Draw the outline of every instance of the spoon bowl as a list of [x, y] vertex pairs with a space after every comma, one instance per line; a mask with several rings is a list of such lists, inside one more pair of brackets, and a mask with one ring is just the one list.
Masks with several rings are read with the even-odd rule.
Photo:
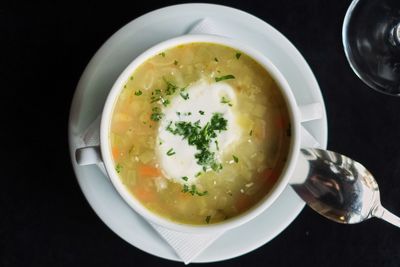
[[354, 160], [338, 153], [321, 149], [311, 148], [301, 149], [299, 164], [302, 168], [305, 178], [301, 180], [291, 184], [294, 189], [301, 198], [313, 209], [327, 218], [340, 223], [351, 224], [361, 222], [372, 217], [380, 218], [400, 227], [400, 219], [381, 206], [379, 189], [378, 185], [372, 174], [362, 165]]

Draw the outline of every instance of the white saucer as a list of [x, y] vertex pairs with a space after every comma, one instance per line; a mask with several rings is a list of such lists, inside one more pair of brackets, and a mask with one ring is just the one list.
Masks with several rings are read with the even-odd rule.
[[[89, 203], [106, 225], [123, 239], [139, 249], [156, 256], [172, 260], [180, 261], [172, 250], [158, 234], [127, 205], [113, 188], [111, 184], [95, 165], [82, 167], [77, 165], [74, 158], [75, 149], [82, 145], [79, 136], [100, 113], [107, 95], [115, 80], [126, 66], [138, 55], [151, 46], [166, 39], [184, 34], [192, 26], [203, 18], [208, 17], [218, 24], [219, 28], [225, 30], [230, 37], [237, 38], [264, 53], [279, 69], [287, 79], [299, 105], [303, 105], [318, 102], [325, 107], [317, 81], [305, 60], [293, 45], [279, 32], [263, 21], [247, 13], [229, 7], [207, 4], [184, 4], [163, 8], [146, 14], [134, 20], [115, 33], [96, 53], [86, 68], [78, 85], [72, 102], [69, 125], [69, 143], [73, 166], [80, 186]], [[305, 205], [289, 186], [271, 207], [251, 222], [226, 233], [196, 258], [195, 262], [212, 262], [233, 258], [249, 252], [270, 241], [288, 226], [297, 216]], [[325, 149], [327, 142], [327, 122], [325, 112], [322, 119], [304, 123], [306, 128]]]

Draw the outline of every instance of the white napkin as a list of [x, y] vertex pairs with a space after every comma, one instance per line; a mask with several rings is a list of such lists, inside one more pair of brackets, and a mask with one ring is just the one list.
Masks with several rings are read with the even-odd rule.
[[[173, 231], [149, 222], [149, 223], [160, 235], [174, 250], [178, 256], [185, 264], [189, 264], [193, 260], [210, 245], [222, 235], [225, 231], [209, 234], [191, 234]], [[98, 116], [81, 136], [84, 146], [100, 146], [100, 138], [99, 134], [100, 128], [100, 116]], [[200, 34], [211, 34], [222, 35], [216, 24], [213, 23], [211, 19], [205, 18], [193, 26], [187, 33]], [[319, 146], [318, 142], [302, 127], [302, 138], [306, 139], [306, 143], [311, 145], [309, 146]], [[104, 174], [108, 177], [103, 163], [98, 163], [98, 166]]]

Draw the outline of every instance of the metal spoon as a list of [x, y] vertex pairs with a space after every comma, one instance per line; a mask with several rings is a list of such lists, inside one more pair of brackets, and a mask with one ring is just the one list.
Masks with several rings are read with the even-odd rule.
[[300, 177], [293, 181], [291, 185], [301, 198], [313, 209], [322, 215], [336, 222], [347, 224], [359, 223], [372, 217], [380, 218], [394, 225], [400, 227], [400, 218], [396, 216], [387, 210], [381, 205], [378, 185], [371, 173], [361, 164], [343, 155], [330, 151], [312, 148], [301, 149], [299, 160], [295, 173]]

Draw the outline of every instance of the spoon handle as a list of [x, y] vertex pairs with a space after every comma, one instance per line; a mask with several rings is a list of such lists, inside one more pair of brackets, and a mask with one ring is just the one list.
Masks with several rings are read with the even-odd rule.
[[384, 206], [378, 205], [374, 210], [372, 214], [375, 217], [379, 218], [388, 222], [398, 227], [400, 227], [400, 218], [389, 211], [383, 207]]

